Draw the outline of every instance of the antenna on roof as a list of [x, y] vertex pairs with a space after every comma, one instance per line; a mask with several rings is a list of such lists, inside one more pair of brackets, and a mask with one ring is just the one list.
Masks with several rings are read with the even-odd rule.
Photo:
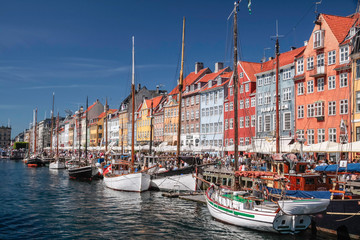
[[318, 1], [320, 2], [315, 2], [315, 10], [314, 12], [317, 16], [318, 14], [318, 10], [317, 12], [318, 8], [318, 4], [319, 6], [322, 2], [322, 0]]

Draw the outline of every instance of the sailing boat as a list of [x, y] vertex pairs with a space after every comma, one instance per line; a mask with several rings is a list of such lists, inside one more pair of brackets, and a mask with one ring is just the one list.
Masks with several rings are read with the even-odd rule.
[[65, 159], [60, 159], [59, 156], [59, 114], [58, 112], [56, 127], [56, 137], [57, 141], [56, 150], [56, 154], [55, 161], [50, 163], [49, 168], [50, 169], [65, 169]]
[[[329, 200], [325, 199], [284, 200], [276, 202], [269, 201], [264, 198], [263, 193], [258, 196], [252, 195], [246, 191], [239, 191], [239, 179], [234, 173], [235, 177], [234, 185], [235, 191], [213, 185], [210, 186], [206, 192], [206, 201], [210, 214], [215, 218], [221, 221], [240, 226], [262, 231], [283, 233], [281, 234], [297, 233], [308, 228], [311, 222], [311, 218], [308, 214], [314, 214], [320, 212], [325, 211], [329, 204]], [[238, 170], [238, 138], [237, 111], [238, 89], [237, 56], [237, 14], [238, 2], [236, 2], [232, 13], [234, 14], [234, 63], [233, 84], [234, 94], [235, 146], [235, 170]], [[276, 43], [277, 71], [276, 77], [277, 87], [278, 89], [278, 75], [279, 45], [277, 39]], [[277, 116], [277, 131], [279, 126], [278, 115]], [[279, 140], [278, 130], [277, 132], [277, 141]], [[277, 103], [277, 112], [279, 111]], [[277, 142], [277, 150], [279, 146]], [[278, 103], [278, 93], [277, 96], [277, 101]]]
[[135, 109], [135, 66], [134, 39], [134, 35], [132, 38], [132, 83], [131, 87], [132, 103], [132, 115], [131, 113], [132, 123], [131, 162], [126, 161], [122, 161], [114, 162], [104, 171], [104, 180], [105, 186], [112, 189], [121, 191], [142, 192], [148, 190], [150, 186], [150, 175], [146, 173], [147, 170], [136, 172], [134, 170], [134, 162], [135, 158], [134, 145], [134, 140], [135, 136], [134, 132]]
[[37, 152], [37, 144], [36, 146], [37, 140], [37, 107], [34, 112], [34, 123], [33, 130], [34, 140], [34, 144], [33, 149], [34, 147], [33, 155], [29, 157], [29, 158], [27, 161], [27, 166], [30, 167], [37, 167], [44, 166], [44, 164], [42, 160], [38, 157]]
[[[179, 82], [178, 86], [179, 90], [178, 101], [178, 118], [177, 141], [177, 155], [176, 153], [177, 161], [177, 169], [174, 170], [162, 171], [164, 169], [158, 169], [158, 171], [154, 171], [151, 176], [151, 188], [163, 191], [196, 191], [198, 179], [194, 176], [195, 168], [194, 164], [197, 162], [193, 158], [185, 157], [180, 157], [180, 145], [181, 123], [181, 117], [182, 98], [183, 80], [184, 58], [184, 51], [185, 29], [185, 18], [183, 18], [183, 24], [182, 45], [181, 66]], [[180, 159], [190, 164], [186, 167], [180, 168]]]
[[78, 123], [79, 139], [79, 150], [78, 163], [75, 165], [69, 167], [68, 170], [69, 176], [71, 179], [88, 180], [92, 181], [91, 180], [95, 179], [99, 176], [97, 167], [96, 167], [90, 163], [88, 163], [87, 156], [87, 139], [88, 117], [88, 99], [87, 97], [86, 105], [85, 126], [85, 132], [86, 130], [85, 139], [85, 162], [81, 162], [81, 119], [83, 114], [83, 110], [81, 106], [78, 112], [79, 125]]

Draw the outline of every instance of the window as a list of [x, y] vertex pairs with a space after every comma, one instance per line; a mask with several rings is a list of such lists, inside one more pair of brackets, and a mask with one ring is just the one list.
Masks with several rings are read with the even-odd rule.
[[218, 99], [218, 92], [215, 92], [214, 95], [214, 103], [217, 103]]
[[304, 83], [303, 82], [299, 82], [298, 84], [298, 88], [297, 91], [298, 89], [297, 94], [299, 95], [303, 95], [304, 93]]
[[203, 107], [202, 112], [202, 117], [206, 116], [205, 115], [205, 109]]
[[197, 105], [198, 103], [199, 105], [199, 98], [200, 98], [198, 94], [195, 98], [196, 100], [195, 99]]
[[291, 79], [291, 69], [286, 69], [285, 71], [284, 69], [283, 76], [283, 80], [287, 80]]
[[315, 140], [314, 131], [314, 129], [308, 129], [307, 132], [307, 137], [308, 137], [307, 141], [308, 145], [314, 144]]
[[323, 47], [323, 36], [324, 30], [318, 30], [314, 32], [313, 41], [314, 41], [313, 44], [313, 48], [315, 49]]
[[359, 112], [360, 112], [360, 91], [357, 91], [356, 94], [356, 103], [355, 101], [356, 106], [356, 110], [354, 111]]
[[209, 124], [206, 124], [206, 133], [209, 133]]
[[297, 135], [299, 139], [304, 139], [305, 137], [304, 130], [299, 129], [298, 131], [297, 129]]
[[348, 46], [344, 46], [342, 47], [341, 47], [339, 51], [340, 51], [340, 64], [348, 62], [349, 58], [349, 55], [348, 50], [349, 50]]
[[242, 146], [244, 145], [244, 138], [240, 138], [240, 142], [239, 145]]
[[233, 102], [230, 102], [229, 105], [229, 111], [233, 111], [234, 110], [233, 107]]
[[[181, 121], [184, 121], [184, 112], [182, 112], [181, 117]], [[203, 108], [203, 110], [204, 110], [204, 109]]]
[[245, 118], [245, 127], [247, 127], [247, 129], [250, 125], [250, 118], [251, 117], [247, 116]]
[[331, 116], [336, 115], [336, 101], [332, 101], [328, 102], [328, 115]]
[[202, 133], [205, 133], [205, 124], [202, 124]]
[[199, 110], [196, 110], [195, 118], [198, 119], [199, 119]]
[[194, 120], [194, 111], [191, 111], [191, 120]]
[[300, 60], [299, 58], [296, 62], [297, 68], [297, 74], [302, 74], [304, 71], [304, 61], [302, 57]]
[[255, 115], [252, 115], [251, 118], [251, 127], [255, 127], [256, 121]]
[[284, 120], [283, 125], [284, 123], [283, 127], [283, 130], [291, 130], [291, 113], [289, 112], [285, 113], [283, 115]]
[[250, 107], [249, 100], [250, 99], [246, 99], [245, 102], [245, 108], [249, 108]]
[[314, 105], [315, 111], [315, 117], [323, 117], [324, 115], [324, 102], [322, 101], [318, 101], [320, 102], [316, 102]]
[[263, 103], [263, 97], [261, 93], [258, 93], [258, 105], [262, 105]]
[[270, 92], [266, 92], [265, 94], [264, 101], [265, 99], [265, 104], [270, 104], [271, 102], [271, 93]]
[[186, 101], [186, 106], [189, 106], [190, 102], [190, 98], [187, 98]]
[[308, 118], [313, 117], [314, 117], [314, 111], [315, 113], [314, 104], [308, 104], [307, 107], [307, 116]]
[[218, 106], [215, 106], [214, 109], [214, 115], [218, 115]]
[[329, 76], [328, 79], [328, 88], [329, 90], [337, 88], [336, 87], [336, 85], [335, 76]]
[[318, 143], [325, 142], [325, 129], [318, 129]]
[[245, 73], [241, 72], [239, 78], [243, 78], [244, 74]]
[[[213, 123], [210, 123], [209, 126], [209, 132], [212, 133], [213, 133], [213, 129], [214, 131], [213, 127]], [[231, 124], [231, 121], [230, 122]]]
[[270, 126], [271, 128], [271, 116], [269, 115], [265, 115], [264, 122], [264, 130], [265, 132], [269, 132], [271, 130]]
[[355, 66], [356, 69], [355, 78], [358, 79], [360, 78], [360, 59], [359, 59], [357, 60], [356, 61], [356, 68]]
[[262, 116], [258, 116], [258, 129], [257, 127], [258, 132], [262, 132]]
[[307, 84], [307, 93], [313, 93], [314, 91], [314, 81], [312, 80], [310, 81], [308, 81]]
[[229, 126], [230, 124], [229, 129], [233, 129], [233, 118], [231, 118], [229, 122]]
[[258, 77], [257, 80], [257, 84], [258, 86], [262, 86], [263, 84], [263, 78], [262, 77]]
[[249, 92], [249, 84], [245, 84], [245, 92]]
[[320, 66], [324, 66], [325, 65], [324, 58], [324, 53], [317, 55], [317, 66], [319, 67]]
[[244, 117], [240, 117], [240, 128], [243, 128], [244, 126]]
[[194, 96], [192, 96], [191, 99], [191, 105], [194, 105], [195, 101]]
[[249, 145], [250, 143], [250, 139], [251, 138], [247, 137], [245, 139], [245, 145]]
[[251, 107], [255, 107], [256, 105], [256, 99], [257, 98], [253, 97], [251, 99]]
[[291, 87], [287, 87], [289, 88], [284, 88], [283, 91], [283, 101], [286, 101], [291, 100]]
[[318, 92], [323, 91], [324, 91], [324, 78], [320, 78], [318, 79], [317, 80], [317, 90]]
[[195, 125], [191, 124], [190, 131], [190, 133], [194, 133], [194, 126]]
[[233, 88], [231, 87], [230, 86], [229, 91], [230, 96], [234, 95], [233, 94]]
[[200, 126], [199, 124], [196, 124], [196, 132], [198, 133], [200, 129], [199, 130]]
[[206, 116], [209, 116], [210, 112], [209, 114], [209, 108], [206, 108]]
[[210, 107], [210, 116], [213, 116], [213, 107]]
[[225, 130], [228, 130], [228, 119], [225, 119]]
[[223, 106], [219, 106], [219, 115], [222, 115], [223, 110]]
[[217, 132], [218, 130], [218, 123], [214, 123], [214, 132]]
[[360, 127], [356, 127], [356, 141], [360, 141]]
[[346, 99], [342, 100], [340, 100], [340, 114], [347, 114], [348, 112], [348, 100]]
[[225, 112], [228, 112], [228, 103], [225, 103]]
[[240, 85], [240, 93], [243, 93], [244, 91], [244, 86], [242, 85]]
[[240, 100], [239, 108], [242, 109], [244, 108], [244, 101], [242, 100]]
[[341, 73], [340, 76], [340, 88], [345, 87], [349, 86], [348, 85], [348, 76], [347, 78], [348, 74], [346, 73]]
[[297, 107], [297, 118], [304, 118], [304, 105], [301, 105]]
[[186, 120], [190, 120], [190, 113], [188, 112], [186, 112]]
[[311, 57], [307, 58], [307, 70], [312, 70], [314, 67], [314, 57]]
[[334, 49], [333, 51], [329, 51], [328, 54], [328, 65], [331, 65], [336, 63], [336, 52]]
[[336, 142], [336, 128], [330, 128], [328, 129], [329, 133], [329, 141], [332, 142]]

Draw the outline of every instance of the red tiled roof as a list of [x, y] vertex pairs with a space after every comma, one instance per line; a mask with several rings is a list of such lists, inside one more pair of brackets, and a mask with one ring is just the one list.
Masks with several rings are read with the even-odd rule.
[[261, 68], [261, 63], [250, 62], [244, 61], [239, 61], [237, 66], [238, 68], [238, 73], [243, 72], [241, 68], [241, 66], [246, 74], [246, 75], [244, 73], [244, 77], [247, 75], [250, 78], [247, 80], [254, 82], [256, 82], [256, 79], [255, 74], [259, 72], [260, 72]]
[[353, 24], [354, 24], [354, 18], [352, 17], [346, 17], [331, 15], [325, 14], [321, 14], [321, 15], [329, 26], [332, 32], [336, 38], [339, 43], [340, 43], [344, 40]]
[[[203, 68], [205, 69], [201, 69], [197, 74], [194, 72], [192, 72], [188, 75], [186, 77], [183, 81], [183, 90], [185, 90], [186, 86], [190, 85], [191, 84], [200, 78], [205, 72], [210, 71], [210, 69], [208, 68]], [[177, 86], [168, 94], [170, 95], [174, 95], [179, 93], [178, 86]]]
[[[100, 118], [104, 118], [105, 116], [105, 112], [103, 112], [98, 116], [99, 120]], [[117, 109], [110, 109], [109, 108], [108, 113], [113, 113], [117, 111]]]
[[229, 68], [225, 68], [218, 71], [219, 72], [209, 73], [207, 74], [202, 77], [199, 81], [200, 82], [206, 82], [206, 83], [211, 80], [213, 80], [220, 75], [227, 69]]
[[156, 108], [159, 104], [161, 101], [163, 97], [164, 96], [157, 96], [157, 97], [147, 100], [147, 99], [145, 100], [146, 102], [147, 107], [150, 108], [151, 108], [151, 104], [153, 101], [153, 108]]
[[[306, 46], [305, 46], [283, 53], [281, 53], [279, 57], [279, 67], [285, 66], [294, 62], [294, 58], [299, 55], [305, 50]], [[276, 64], [276, 60], [275, 58], [273, 59], [263, 63], [258, 73], [259, 73], [275, 69]]]
[[229, 81], [229, 79], [225, 81], [221, 84], [219, 85], [215, 84], [211, 86], [213, 87], [208, 87], [208, 82], [201, 90], [201, 91], [205, 91], [220, 87], [221, 87], [228, 83]]

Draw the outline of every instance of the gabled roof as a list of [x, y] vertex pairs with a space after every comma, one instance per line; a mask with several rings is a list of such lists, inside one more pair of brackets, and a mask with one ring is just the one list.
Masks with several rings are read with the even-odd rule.
[[[186, 88], [186, 86], [190, 85], [196, 81], [206, 73], [206, 72], [211, 71], [209, 68], [203, 68], [205, 69], [201, 69], [198, 73], [192, 72], [186, 76], [186, 77], [183, 81], [183, 90], [187, 89]], [[178, 86], [178, 84], [170, 93], [169, 95], [174, 95], [179, 93]]]
[[346, 37], [355, 20], [354, 16], [346, 17], [331, 15], [327, 14], [320, 14], [329, 26], [332, 32], [336, 38], [339, 43], [341, 43]]
[[153, 103], [153, 108], [156, 108], [159, 104], [161, 101], [163, 97], [164, 96], [158, 96], [154, 98], [148, 100], [148, 99], [145, 100], [146, 102], [147, 107], [150, 108], [151, 108], [151, 103]]
[[238, 68], [238, 72], [244, 72], [244, 79], [246, 76], [246, 79], [252, 82], [256, 82], [256, 79], [255, 74], [259, 72], [261, 69], [261, 63], [251, 62], [243, 61], [239, 61], [237, 66]]
[[217, 77], [223, 73], [230, 68], [227, 68], [229, 67], [222, 69], [217, 72], [205, 74], [202, 78], [199, 78], [201, 79], [197, 81], [200, 82], [204, 82], [206, 83], [210, 81], [210, 80], [214, 80]]
[[225, 81], [219, 85], [217, 84], [215, 84], [210, 87], [208, 85], [210, 84], [208, 83], [200, 90], [201, 92], [206, 91], [217, 88], [222, 87], [228, 83], [229, 81], [229, 79]]
[[[305, 46], [283, 53], [281, 53], [279, 57], [279, 67], [285, 66], [290, 64], [294, 62], [295, 57], [301, 55], [305, 49], [307, 47]], [[258, 73], [274, 70], [276, 65], [276, 60], [275, 58], [273, 59], [263, 63]]]
[[[104, 118], [105, 116], [105, 112], [102, 112], [98, 117], [98, 119]], [[108, 113], [113, 113], [117, 111], [117, 109], [110, 109], [109, 108]]]

